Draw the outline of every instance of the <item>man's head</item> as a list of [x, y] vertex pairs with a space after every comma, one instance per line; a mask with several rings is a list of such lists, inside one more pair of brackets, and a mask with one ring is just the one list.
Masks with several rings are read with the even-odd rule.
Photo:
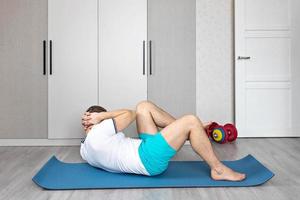
[[[97, 105], [92, 105], [94, 106], [91, 106], [85, 111], [91, 113], [97, 112], [98, 113], [103, 112], [107, 112], [107, 111], [106, 109], [102, 107]], [[92, 127], [93, 126], [88, 126], [90, 127], [84, 127], [85, 132], [88, 133]]]
[[86, 110], [86, 112], [90, 112], [90, 113], [94, 112], [98, 112], [98, 113], [102, 112], [106, 112], [107, 110], [106, 109], [102, 107], [97, 105], [94, 105], [90, 107]]

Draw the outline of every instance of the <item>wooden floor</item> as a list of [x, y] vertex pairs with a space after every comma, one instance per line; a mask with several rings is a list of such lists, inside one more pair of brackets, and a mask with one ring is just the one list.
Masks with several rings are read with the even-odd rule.
[[[103, 199], [107, 200], [112, 199], [120, 200], [139, 199], [156, 199], [172, 200], [181, 199], [198, 199], [247, 200], [265, 199], [274, 200], [299, 199], [300, 193], [300, 138], [265, 138], [261, 139], [240, 139], [234, 144], [223, 144], [225, 145], [214, 144], [214, 147], [219, 157], [223, 160], [235, 160], [251, 154], [276, 174], [274, 178], [262, 186], [238, 188], [187, 188], [137, 189], [81, 190], [55, 191], [51, 191], [43, 190], [33, 183], [31, 179], [34, 175], [51, 156], [55, 155], [60, 159], [67, 162], [82, 162], [79, 153], [79, 147], [0, 147], [0, 199], [27, 199], [37, 200], [44, 199], [55, 199], [59, 200], [72, 199]], [[174, 160], [199, 160], [199, 158], [192, 150], [189, 145], [183, 147]]]

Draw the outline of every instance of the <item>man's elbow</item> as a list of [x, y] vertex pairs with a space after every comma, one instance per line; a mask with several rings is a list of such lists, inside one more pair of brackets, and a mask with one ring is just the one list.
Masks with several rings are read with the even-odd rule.
[[130, 110], [131, 115], [135, 120], [136, 116], [136, 112], [134, 110]]
[[128, 117], [129, 119], [130, 117], [130, 121], [133, 121], [136, 117], [136, 112], [133, 110], [127, 110], [127, 113], [126, 113]]

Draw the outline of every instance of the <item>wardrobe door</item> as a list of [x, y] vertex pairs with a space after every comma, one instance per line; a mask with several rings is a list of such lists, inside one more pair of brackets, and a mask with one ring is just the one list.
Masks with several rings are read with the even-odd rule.
[[49, 138], [79, 138], [84, 136], [83, 130], [81, 126], [81, 116], [89, 106], [97, 104], [98, 88], [97, 45], [98, 45], [97, 30], [97, 18], [98, 14], [97, 10], [98, 0], [49, 0], [49, 83], [49, 110], [48, 114], [49, 120]]
[[196, 0], [148, 0], [148, 22], [149, 60], [148, 65], [149, 70], [148, 81], [148, 99], [162, 107], [172, 114], [177, 117], [187, 113], [191, 114], [196, 112], [196, 54], [195, 50], [196, 46]]
[[[140, 101], [147, 99], [147, 85], [146, 62], [146, 50], [147, 28], [147, 0], [100, 0], [99, 3], [99, 104], [109, 110], [124, 108], [135, 109], [136, 104]], [[132, 136], [136, 136], [136, 130], [135, 123], [131, 123], [133, 124], [123, 132]]]
[[18, 139], [47, 138], [47, 76], [43, 73], [44, 65], [43, 40], [47, 40], [47, 0], [1, 0], [0, 3], [0, 92], [0, 138]]

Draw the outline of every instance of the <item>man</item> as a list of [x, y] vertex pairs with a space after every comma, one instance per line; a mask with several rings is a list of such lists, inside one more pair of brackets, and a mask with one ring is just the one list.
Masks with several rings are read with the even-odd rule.
[[[183, 145], [187, 139], [189, 140], [194, 151], [205, 160], [211, 169], [211, 177], [215, 180], [219, 180], [240, 181], [245, 179], [245, 174], [239, 173], [232, 170], [219, 161], [214, 152], [205, 130], [211, 123], [203, 123], [194, 115], [185, 115], [177, 119], [153, 103], [148, 101], [142, 101], [136, 107], [136, 111], [126, 109], [122, 109], [109, 112], [99, 106], [91, 106], [82, 117], [82, 124], [87, 135], [85, 141], [81, 144], [81, 148], [80, 152], [83, 159], [93, 166], [98, 167], [111, 172], [123, 173], [132, 173], [153, 176], [163, 173], [167, 168], [170, 160]], [[139, 134], [139, 139], [125, 137], [122, 131], [132, 123], [136, 119], [137, 130]]]

